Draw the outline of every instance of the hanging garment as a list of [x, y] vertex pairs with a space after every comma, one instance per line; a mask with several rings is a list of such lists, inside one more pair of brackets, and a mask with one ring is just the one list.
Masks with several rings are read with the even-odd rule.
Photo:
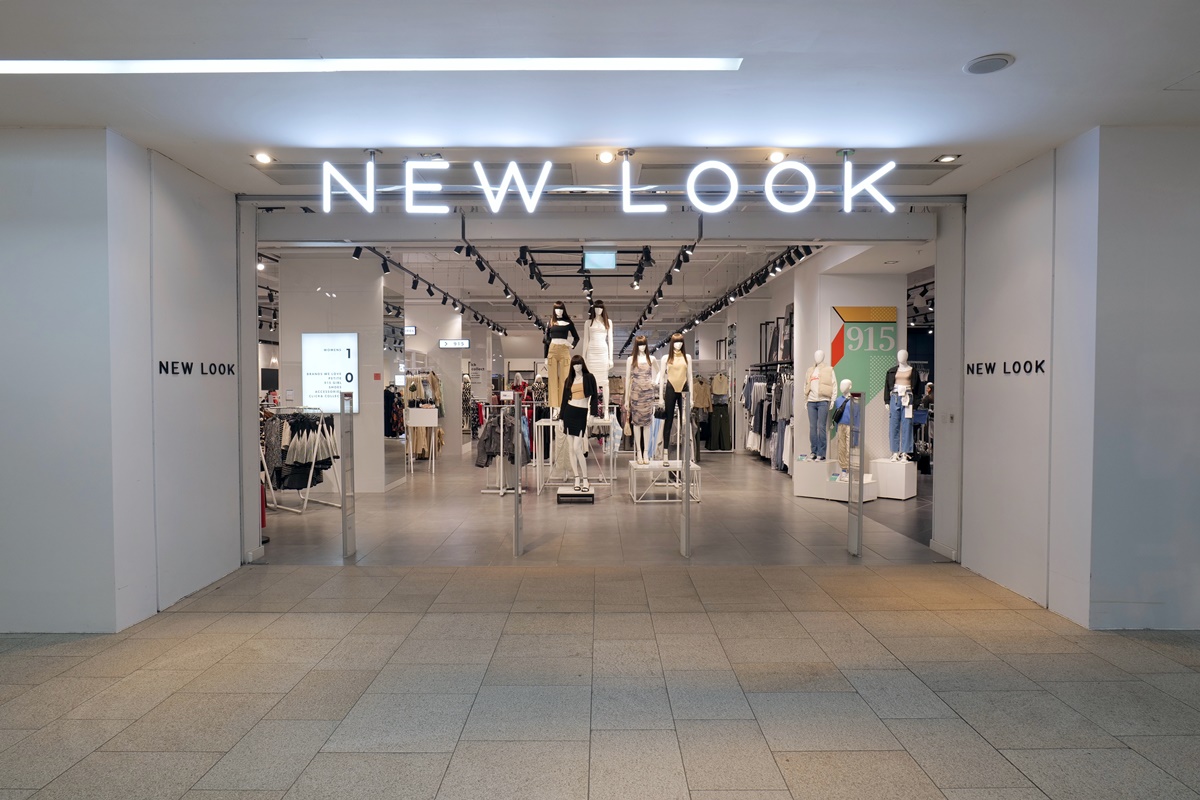
[[730, 392], [730, 382], [728, 376], [723, 373], [719, 373], [713, 376], [711, 384], [712, 395], [728, 395]]
[[708, 449], [716, 451], [728, 451], [733, 449], [730, 410], [727, 404], [714, 405], [709, 422], [709, 436], [707, 445]]

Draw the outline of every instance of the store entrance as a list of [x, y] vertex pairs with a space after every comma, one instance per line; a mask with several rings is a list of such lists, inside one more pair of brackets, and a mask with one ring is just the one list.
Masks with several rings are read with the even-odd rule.
[[[357, 553], [343, 558], [335, 484], [325, 479], [301, 488], [280, 489], [264, 468], [269, 504], [301, 506], [306, 495], [332, 504], [308, 503], [301, 514], [268, 507], [266, 562], [372, 567], [556, 564], [611, 566], [658, 564], [810, 565], [860, 563], [926, 563], [945, 559], [927, 548], [932, 516], [932, 427], [927, 410], [911, 421], [911, 462], [895, 466], [913, 485], [887, 486], [864, 504], [864, 550], [860, 559], [847, 553], [845, 498], [838, 498], [837, 425], [809, 417], [806, 384], [820, 349], [832, 374], [845, 375], [875, 403], [864, 415], [873, 461], [891, 458], [881, 381], [903, 345], [913, 342], [909, 360], [922, 386], [932, 377], [932, 310], [913, 300], [931, 297], [933, 253], [928, 241], [901, 246], [822, 246], [812, 242], [721, 243], [653, 241], [612, 245], [613, 269], [583, 269], [590, 250], [558, 239], [478, 246], [466, 240], [450, 248], [342, 243], [318, 248], [259, 242], [268, 267], [259, 273], [262, 311], [274, 324], [278, 389], [264, 395], [264, 415], [316, 414], [306, 406], [304, 334], [356, 334], [361, 409], [355, 425]], [[582, 438], [569, 435], [570, 402], [552, 389], [573, 354], [590, 361], [597, 392]], [[676, 404], [672, 424], [653, 418], [653, 408], [679, 395], [671, 378], [687, 388], [687, 426]], [[680, 555], [684, 477], [688, 485], [691, 557]], [[521, 485], [522, 555], [513, 554], [514, 489]], [[837, 316], [863, 307], [892, 310], [868, 325]], [[681, 432], [687, 429], [692, 468], [682, 475]], [[817, 397], [832, 405], [842, 389], [817, 383]], [[892, 348], [861, 336], [890, 326]], [[825, 483], [814, 490], [799, 473], [821, 471]], [[516, 441], [522, 442], [523, 469], [511, 463]], [[814, 433], [823, 423], [825, 450], [818, 454]], [[546, 335], [554, 327], [572, 327], [564, 337]], [[303, 466], [284, 450], [277, 461]]]

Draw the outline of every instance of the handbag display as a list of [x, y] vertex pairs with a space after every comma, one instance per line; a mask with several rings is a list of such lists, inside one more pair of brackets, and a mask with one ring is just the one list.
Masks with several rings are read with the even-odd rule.
[[666, 419], [667, 413], [665, 404], [660, 404], [655, 407], [653, 414], [656, 419], [662, 420]]

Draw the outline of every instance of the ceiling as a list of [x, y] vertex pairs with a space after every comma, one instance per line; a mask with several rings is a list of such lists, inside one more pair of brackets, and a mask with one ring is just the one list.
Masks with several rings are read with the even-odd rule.
[[[575, 182], [613, 183], [613, 169], [594, 160], [599, 148], [633, 147], [646, 175], [671, 174], [713, 152], [758, 165], [772, 148], [816, 164], [836, 163], [835, 149], [856, 147], [858, 162], [927, 165], [941, 153], [963, 154], [959, 166], [943, 175], [915, 169], [892, 194], [961, 194], [1097, 125], [1200, 125], [1200, 4], [1193, 0], [906, 0], [777, 0], [573, 3], [549, 0], [407, 2], [360, 0], [332, 3], [309, 0], [1, 0], [0, 51], [5, 59], [298, 58], [373, 56], [736, 56], [744, 58], [740, 71], [713, 73], [435, 73], [184, 76], [0, 76], [0, 126], [106, 126], [167, 155], [229, 190], [251, 194], [311, 193], [311, 184], [280, 183], [252, 164], [250, 153], [266, 150], [281, 166], [360, 161], [364, 148], [379, 148], [393, 165], [434, 150], [453, 160], [551, 160], [570, 167]], [[1010, 69], [988, 76], [967, 76], [961, 69], [969, 59], [992, 52], [1011, 52], [1018, 59]]]

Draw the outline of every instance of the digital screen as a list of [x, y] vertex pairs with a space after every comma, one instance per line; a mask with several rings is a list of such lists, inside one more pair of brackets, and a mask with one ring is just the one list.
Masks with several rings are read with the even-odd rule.
[[616, 259], [617, 255], [615, 251], [584, 251], [584, 270], [616, 270]]
[[353, 391], [354, 413], [359, 413], [360, 390], [357, 385], [358, 363], [358, 333], [302, 333], [302, 389], [303, 405], [318, 408], [325, 413], [340, 413], [341, 392]]

